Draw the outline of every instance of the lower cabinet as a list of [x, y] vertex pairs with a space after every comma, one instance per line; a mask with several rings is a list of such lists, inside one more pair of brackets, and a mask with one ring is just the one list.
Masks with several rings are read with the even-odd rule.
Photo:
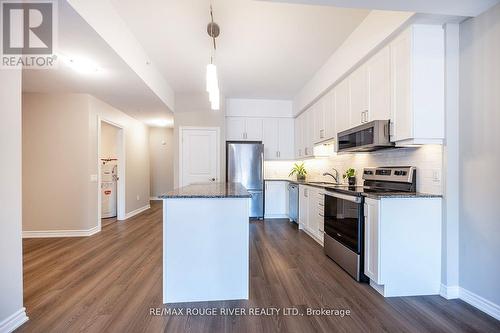
[[365, 236], [364, 243], [364, 274], [370, 278], [370, 285], [385, 297], [402, 296], [430, 295], [439, 294], [441, 283], [441, 227], [442, 221], [441, 204], [441, 197], [431, 198], [382, 198], [378, 200], [366, 198], [364, 209], [365, 218], [364, 227]]
[[377, 284], [382, 284], [382, 280], [380, 276], [380, 269], [379, 264], [380, 250], [379, 241], [380, 237], [379, 230], [379, 201], [367, 198], [365, 199], [364, 210], [365, 219], [364, 224], [364, 235], [365, 239], [364, 248], [364, 274]]
[[265, 181], [265, 218], [288, 218], [288, 181]]
[[314, 239], [321, 244], [323, 244], [323, 238], [324, 222], [323, 218], [324, 202], [323, 189], [310, 186], [300, 185], [299, 188], [299, 228], [304, 230]]

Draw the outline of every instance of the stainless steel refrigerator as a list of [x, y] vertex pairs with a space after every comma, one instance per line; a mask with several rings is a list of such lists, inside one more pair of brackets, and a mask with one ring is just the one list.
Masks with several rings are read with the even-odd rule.
[[226, 153], [226, 182], [239, 182], [251, 193], [250, 213], [250, 217], [255, 218], [264, 218], [264, 191], [263, 168], [263, 163], [264, 145], [259, 142], [227, 142]]

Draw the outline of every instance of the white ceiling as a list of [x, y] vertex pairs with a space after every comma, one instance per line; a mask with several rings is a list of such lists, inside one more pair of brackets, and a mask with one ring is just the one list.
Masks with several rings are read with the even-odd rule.
[[65, 1], [59, 1], [59, 22], [58, 53], [71, 57], [82, 57], [90, 60], [98, 65], [102, 69], [96, 73], [80, 74], [60, 62], [58, 69], [44, 70], [23, 70], [23, 92], [58, 93], [86, 93], [91, 94], [113, 106], [144, 122], [149, 123], [154, 120], [162, 120], [166, 122], [172, 122], [172, 114], [165, 105], [148, 87], [137, 75]]
[[408, 11], [427, 14], [436, 14], [456, 16], [476, 16], [490, 8], [498, 2], [498, 0], [259, 0], [263, 1], [287, 3], [325, 5], [352, 8], [362, 8], [397, 11]]
[[[221, 93], [227, 97], [289, 99], [293, 97], [368, 14], [367, 10], [288, 4], [280, 4], [249, 0], [214, 0], [213, 4], [215, 21], [221, 26], [221, 34], [217, 40], [217, 52], [216, 57]], [[203, 92], [205, 87], [205, 68], [209, 60], [210, 40], [206, 32], [206, 26], [209, 20], [209, 1], [191, 0], [112, 0], [114, 6], [176, 93]]]

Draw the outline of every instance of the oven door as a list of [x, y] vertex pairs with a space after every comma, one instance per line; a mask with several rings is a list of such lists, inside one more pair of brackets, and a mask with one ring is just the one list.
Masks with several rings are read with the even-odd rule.
[[345, 246], [357, 254], [361, 254], [362, 250], [363, 207], [363, 198], [358, 196], [352, 196], [333, 192], [329, 192], [325, 195], [324, 218], [324, 229], [325, 233]]

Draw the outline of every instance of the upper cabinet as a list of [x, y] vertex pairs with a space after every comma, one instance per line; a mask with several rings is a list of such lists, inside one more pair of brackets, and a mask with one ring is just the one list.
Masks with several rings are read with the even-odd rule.
[[350, 88], [350, 117], [349, 121], [350, 125], [349, 127], [354, 127], [359, 125], [368, 121], [368, 102], [368, 74], [366, 65], [362, 65], [362, 66], [352, 73], [349, 78]]
[[420, 144], [442, 144], [444, 137], [444, 32], [442, 26], [426, 25], [413, 25], [400, 34], [390, 45], [392, 90], [391, 101], [391, 120], [391, 140], [400, 146]]
[[273, 118], [237, 117], [226, 117], [226, 140], [231, 141], [261, 141], [264, 145], [264, 160], [289, 160], [294, 159], [294, 118]]
[[266, 118], [263, 123], [263, 133], [264, 155], [264, 160], [289, 160], [294, 159], [294, 118]]
[[226, 117], [226, 140], [231, 141], [262, 141], [263, 131], [263, 123], [262, 118], [235, 117]]
[[366, 66], [367, 70], [368, 88], [368, 112], [365, 121], [380, 120], [389, 120], [391, 117], [391, 58], [390, 47], [388, 46], [380, 51], [367, 62]]
[[312, 145], [335, 139], [338, 133], [370, 121], [379, 120], [390, 120], [391, 140], [398, 146], [406, 146], [426, 144], [442, 144], [444, 137], [444, 32], [442, 27], [437, 25], [412, 25], [355, 70], [298, 117], [295, 125], [297, 144], [295, 157], [302, 158], [312, 156]]
[[349, 129], [351, 125], [350, 120], [350, 113], [351, 102], [350, 89], [349, 78], [345, 79], [334, 88], [335, 96], [335, 115], [336, 133]]

